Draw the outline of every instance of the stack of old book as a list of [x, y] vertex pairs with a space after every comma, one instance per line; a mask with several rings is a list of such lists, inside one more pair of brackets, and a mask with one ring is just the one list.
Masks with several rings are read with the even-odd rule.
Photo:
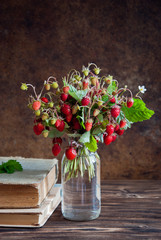
[[59, 204], [61, 200], [60, 193], [61, 188], [60, 184], [56, 184], [58, 176], [58, 161], [55, 159], [39, 159], [15, 157], [0, 157], [0, 164], [6, 162], [10, 159], [14, 159], [18, 161], [23, 167], [23, 171], [16, 171], [12, 174], [4, 173], [0, 174], [0, 226], [11, 227], [39, 227], [43, 226], [48, 219]]

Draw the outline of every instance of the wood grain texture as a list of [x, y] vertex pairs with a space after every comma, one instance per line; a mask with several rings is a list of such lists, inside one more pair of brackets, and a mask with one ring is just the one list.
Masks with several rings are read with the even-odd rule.
[[0, 239], [7, 240], [19, 240], [23, 239], [27, 240], [30, 239], [34, 240], [39, 239], [43, 240], [48, 239], [81, 240], [83, 239], [90, 240], [157, 240], [161, 239], [161, 181], [147, 181], [143, 180], [129, 181], [102, 181], [102, 209], [100, 217], [95, 220], [87, 222], [74, 222], [66, 220], [62, 217], [60, 206], [58, 208], [44, 226], [45, 227], [36, 230], [24, 229], [17, 229], [9, 228], [11, 229], [0, 228]]

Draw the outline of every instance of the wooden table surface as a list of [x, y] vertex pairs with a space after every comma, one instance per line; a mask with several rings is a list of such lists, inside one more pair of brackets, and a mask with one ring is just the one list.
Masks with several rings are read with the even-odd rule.
[[103, 181], [101, 186], [102, 188], [102, 209], [100, 217], [95, 220], [87, 222], [73, 222], [64, 219], [61, 213], [60, 205], [47, 222], [42, 228], [35, 229], [19, 228], [0, 228], [0, 240], [17, 240], [22, 239], [26, 240], [31, 239], [35, 240], [42, 239], [64, 239], [69, 240], [74, 239], [78, 240], [87, 239], [92, 240], [96, 239], [100, 240], [104, 240], [108, 239], [113, 240], [121, 239], [126, 240], [142, 240], [146, 239], [153, 240], [161, 239], [161, 181], [130, 180], [116, 181]]

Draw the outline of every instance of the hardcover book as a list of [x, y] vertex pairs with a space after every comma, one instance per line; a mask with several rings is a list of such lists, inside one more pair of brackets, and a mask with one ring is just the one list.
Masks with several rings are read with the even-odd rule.
[[42, 227], [46, 222], [56, 208], [59, 204], [61, 200], [60, 192], [61, 188], [61, 184], [55, 184], [50, 191], [44, 200], [38, 208], [34, 208], [16, 209], [0, 209], [0, 227]]
[[52, 187], [57, 181], [58, 175], [58, 159], [37, 159], [33, 158], [11, 157], [0, 157], [0, 165], [3, 162], [7, 162], [10, 158], [18, 161], [22, 165], [23, 169], [21, 172], [17, 171], [11, 174], [4, 173], [0, 174], [0, 208], [32, 208], [40, 206], [40, 205]]

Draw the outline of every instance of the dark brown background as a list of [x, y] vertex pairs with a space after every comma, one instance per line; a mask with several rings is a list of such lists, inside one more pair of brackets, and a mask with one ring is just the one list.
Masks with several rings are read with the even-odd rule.
[[63, 76], [72, 68], [80, 70], [82, 65], [86, 65], [90, 62], [94, 62], [103, 69], [103, 72], [110, 74], [120, 81], [120, 86], [128, 85], [135, 94], [138, 90], [138, 85], [145, 85], [148, 90], [144, 96], [146, 102], [148, 107], [155, 110], [156, 114], [151, 120], [136, 124], [130, 129], [114, 143], [108, 147], [103, 145], [99, 145], [99, 152], [102, 163], [102, 179], [119, 179], [123, 178], [136, 179], [161, 179], [161, 155], [160, 108], [161, 100], [160, 93], [161, 71], [161, 40], [161, 2], [153, 0], [144, 0], [140, 1], [128, 0], [119, 1], [83, 0], [68, 1], [68, 0], [6, 0], [0, 2], [0, 86], [1, 90], [0, 103], [0, 132], [1, 136], [0, 141], [0, 155], [5, 156], [20, 156], [29, 157], [52, 158], [51, 148], [52, 146], [50, 139], [45, 140], [43, 137], [38, 137], [33, 133], [32, 126], [32, 112], [26, 107], [27, 101], [27, 93], [20, 90], [20, 82], [29, 82], [39, 86], [52, 74], [59, 79]]

